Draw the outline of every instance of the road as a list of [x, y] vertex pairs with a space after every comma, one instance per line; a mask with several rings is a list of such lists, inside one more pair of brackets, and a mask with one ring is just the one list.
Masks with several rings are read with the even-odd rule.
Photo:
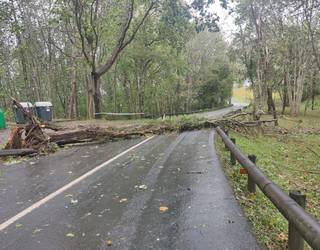
[[203, 130], [144, 138], [83, 147], [76, 147], [62, 150], [56, 154], [35, 159], [11, 166], [0, 166], [0, 249], [147, 249], [260, 249], [245, 217], [237, 202], [222, 170], [214, 146], [215, 131]]
[[193, 115], [199, 117], [212, 118], [218, 118], [223, 116], [233, 111], [236, 111], [245, 107], [249, 105], [248, 104], [244, 104], [238, 103], [230, 107], [224, 108], [219, 110], [206, 112], [201, 113], [197, 113]]

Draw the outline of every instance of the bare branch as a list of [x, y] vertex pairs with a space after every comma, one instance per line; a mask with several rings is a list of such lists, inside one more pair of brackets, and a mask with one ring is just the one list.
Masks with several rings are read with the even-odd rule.
[[81, 46], [82, 52], [87, 62], [92, 66], [93, 62], [90, 60], [89, 56], [86, 51], [85, 40], [83, 32], [82, 25], [81, 21], [83, 13], [83, 4], [80, 8], [80, 1], [78, 0], [73, 0], [73, 8], [75, 16], [76, 26], [77, 27], [81, 42]]
[[129, 40], [125, 41], [127, 33], [130, 27], [132, 21], [133, 15], [133, 10], [134, 0], [130, 0], [129, 7], [125, 15], [126, 17], [125, 21], [120, 32], [119, 37], [117, 41], [117, 43], [113, 50], [111, 55], [104, 65], [103, 65], [97, 70], [96, 75], [100, 76], [104, 74], [111, 68], [121, 51], [133, 41], [138, 31], [143, 24], [146, 19], [149, 15], [151, 11], [154, 7], [156, 2], [152, 2], [145, 13], [143, 17], [134, 29], [131, 35], [128, 39]]

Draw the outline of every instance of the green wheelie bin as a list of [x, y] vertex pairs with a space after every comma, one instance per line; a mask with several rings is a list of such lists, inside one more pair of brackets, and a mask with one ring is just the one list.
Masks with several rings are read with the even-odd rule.
[[0, 107], [0, 129], [5, 129], [6, 128], [6, 124], [4, 112]]

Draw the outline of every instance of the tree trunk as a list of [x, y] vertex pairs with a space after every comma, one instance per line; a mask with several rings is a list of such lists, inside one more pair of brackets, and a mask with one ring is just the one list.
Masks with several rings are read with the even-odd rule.
[[95, 113], [100, 113], [101, 111], [101, 101], [100, 84], [100, 80], [101, 82], [100, 76], [93, 75], [94, 91], [94, 105]]
[[275, 120], [275, 126], [278, 126], [277, 115], [277, 114], [276, 110], [275, 105], [272, 94], [272, 90], [269, 86], [267, 89], [268, 101], [268, 107], [270, 104], [270, 108], [272, 112], [274, 120]]
[[282, 106], [282, 115], [284, 115], [286, 107], [287, 107], [288, 101], [287, 88], [288, 84], [287, 71], [286, 65], [284, 65], [285, 70], [284, 71], [283, 88]]
[[115, 112], [116, 114], [117, 110], [117, 94], [116, 83], [116, 79], [114, 79], [113, 86], [113, 112]]
[[271, 87], [267, 87], [267, 100], [268, 114], [273, 114], [273, 106], [272, 108], [273, 101], [272, 92], [270, 88]]
[[94, 109], [94, 100], [93, 96], [94, 92], [92, 80], [92, 77], [88, 78], [87, 79], [87, 116], [89, 119], [93, 119], [94, 117], [95, 110]]
[[88, 93], [88, 118], [91, 119], [98, 118], [101, 116], [96, 116], [95, 113], [100, 113], [101, 111], [101, 103], [100, 84], [100, 76], [93, 72], [91, 75], [90, 79], [88, 82], [88, 87], [87, 85]]
[[69, 99], [68, 116], [69, 119], [75, 119], [77, 116], [77, 80], [77, 75], [75, 66], [72, 73], [71, 86], [71, 94]]
[[312, 81], [311, 94], [311, 110], [314, 110], [315, 101], [316, 89], [316, 71], [314, 71], [314, 76]]

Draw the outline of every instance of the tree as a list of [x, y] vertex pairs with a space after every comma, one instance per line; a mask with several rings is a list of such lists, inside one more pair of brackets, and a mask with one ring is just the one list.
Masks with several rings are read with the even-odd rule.
[[[190, 111], [198, 108], [202, 105], [198, 95], [200, 86], [208, 82], [211, 76], [210, 69], [204, 70], [206, 64], [202, 62], [200, 74], [204, 74], [201, 80], [195, 75], [197, 66], [189, 57], [192, 52], [187, 44], [196, 36], [201, 37], [209, 31], [218, 31], [217, 16], [211, 12], [209, 6], [213, 1], [191, 1], [189, 5], [179, 0], [128, 0], [112, 1], [90, 0], [68, 0], [48, 1], [32, 0], [28, 1], [16, 0], [0, 1], [0, 27], [1, 31], [0, 44], [0, 104], [8, 108], [11, 106], [9, 96], [15, 96], [18, 100], [31, 102], [49, 100], [53, 102], [55, 117], [92, 117], [102, 110], [118, 112], [143, 112], [156, 116], [166, 113], [172, 113]], [[213, 37], [207, 36], [209, 43], [218, 41]], [[190, 84], [187, 80], [189, 76], [194, 77], [194, 83]], [[222, 53], [227, 53], [227, 47], [221, 47]], [[204, 51], [197, 56], [203, 55]]]
[[[69, 4], [77, 30], [80, 41], [82, 53], [91, 71], [88, 83], [88, 114], [89, 118], [94, 118], [95, 113], [99, 113], [101, 108], [101, 95], [100, 91], [101, 81], [101, 76], [108, 72], [115, 62], [118, 56], [124, 48], [128, 46], [134, 39], [138, 31], [157, 4], [155, 1], [145, 2], [136, 6], [134, 0], [118, 1], [114, 4], [110, 4], [97, 0], [90, 1], [90, 2], [82, 0], [73, 0], [67, 4]], [[113, 45], [105, 49], [101, 38], [106, 28], [103, 26], [103, 22], [110, 22], [107, 17], [108, 14], [115, 11], [121, 15], [121, 19], [116, 21], [120, 22], [120, 25], [116, 32], [117, 34]], [[134, 11], [135, 7], [139, 10], [144, 8], [146, 9], [139, 20], [133, 20], [135, 13]], [[102, 52], [104, 50], [110, 51], [105, 57]], [[116, 16], [111, 15], [113, 19]]]
[[236, 50], [240, 52], [241, 57], [247, 70], [247, 77], [250, 79], [254, 93], [254, 107], [257, 109], [263, 109], [266, 103], [269, 111], [273, 114], [276, 120], [276, 111], [273, 96], [274, 91], [279, 91], [282, 99], [283, 113], [288, 103], [291, 115], [297, 115], [300, 111], [300, 105], [303, 97], [306, 91], [306, 81], [311, 73], [310, 69], [314, 66], [315, 60], [308, 60], [314, 56], [311, 54], [312, 34], [308, 40], [308, 15], [303, 14], [303, 6], [307, 3], [303, 1], [267, 1], [252, 0], [248, 1], [239, 1], [236, 8], [238, 32], [234, 43]]

